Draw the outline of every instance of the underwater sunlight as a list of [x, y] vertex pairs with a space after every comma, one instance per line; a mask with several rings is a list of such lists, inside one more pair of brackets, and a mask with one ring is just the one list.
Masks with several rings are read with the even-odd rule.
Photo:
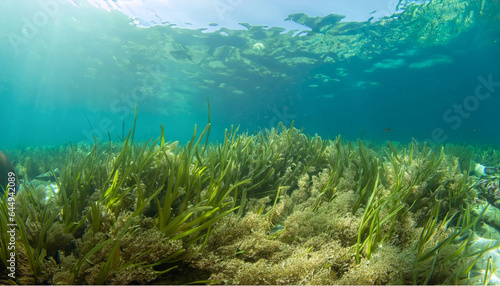
[[435, 284], [500, 285], [500, 1], [488, 0], [372, 0], [368, 1], [230, 0], [9, 0], [0, 2], [0, 61], [0, 96], [4, 108], [0, 123], [0, 284], [155, 284], [310, 285]]

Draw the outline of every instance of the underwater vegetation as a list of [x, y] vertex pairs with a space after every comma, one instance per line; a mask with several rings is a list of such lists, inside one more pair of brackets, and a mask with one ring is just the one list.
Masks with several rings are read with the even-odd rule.
[[16, 279], [7, 276], [7, 205], [1, 205], [0, 236], [1, 282], [8, 284], [122, 284], [138, 283], [187, 284], [485, 284], [498, 282], [498, 209], [494, 194], [498, 193], [498, 185], [485, 189], [484, 179], [469, 175], [470, 163], [496, 154], [492, 148], [464, 148], [457, 146], [430, 146], [415, 141], [406, 145], [391, 143], [381, 147], [369, 142], [344, 142], [340, 136], [331, 141], [306, 134], [292, 126], [286, 127], [281, 123], [275, 128], [254, 134], [238, 133], [238, 127], [227, 130], [223, 142], [209, 143], [210, 123], [199, 133], [196, 126], [191, 139], [186, 145], [166, 141], [162, 125], [160, 139], [140, 143], [134, 141], [135, 125], [120, 143], [69, 146], [63, 149], [32, 149], [10, 153], [24, 179], [16, 200], [17, 244]]

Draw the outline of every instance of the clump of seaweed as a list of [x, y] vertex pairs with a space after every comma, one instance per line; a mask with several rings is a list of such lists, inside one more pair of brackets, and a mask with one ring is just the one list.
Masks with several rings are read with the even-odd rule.
[[[208, 172], [200, 159], [203, 154], [200, 142], [210, 129], [210, 123], [197, 139], [196, 128], [192, 139], [187, 146], [176, 151], [175, 144], [165, 144], [163, 130], [161, 138], [151, 144], [147, 142], [139, 145], [133, 143], [136, 124], [124, 140], [121, 150], [116, 154], [110, 144], [108, 153], [96, 143], [86, 155], [70, 146], [68, 162], [57, 180], [57, 196], [44, 205], [45, 193], [39, 193], [29, 184], [25, 184], [19, 201], [22, 210], [16, 215], [26, 256], [28, 270], [34, 278], [33, 283], [52, 281], [44, 274], [43, 259], [61, 260], [62, 269], [57, 275], [57, 283], [129, 283], [134, 281], [143, 283], [177, 267], [173, 265], [166, 269], [159, 269], [175, 261], [189, 244], [208, 238], [211, 226], [221, 218], [237, 209], [235, 202], [238, 188], [250, 181], [244, 180], [222, 184], [228, 171], [217, 166], [214, 172]], [[54, 229], [63, 233], [51, 233], [51, 238], [60, 237], [69, 238], [72, 248], [63, 243], [59, 249], [54, 249], [54, 243], [47, 243], [47, 232], [54, 225], [58, 225]], [[172, 246], [158, 253], [157, 245], [153, 241]], [[144, 243], [144, 237], [152, 236], [151, 243]], [[149, 226], [147, 233], [144, 228], [145, 220]], [[149, 216], [144, 214], [149, 207]], [[50, 248], [50, 256], [46, 255]]]
[[[310, 170], [311, 176], [306, 172], [299, 178], [294, 188], [289, 189], [280, 200], [280, 204], [293, 211], [283, 212], [286, 216], [271, 222], [265, 207], [258, 208], [252, 205], [246, 215], [239, 220], [237, 216], [226, 217], [214, 227], [213, 245], [209, 245], [202, 253], [196, 249], [191, 266], [212, 273], [208, 278], [209, 283], [248, 284], [369, 284], [456, 283], [468, 281], [462, 278], [472, 260], [481, 257], [480, 253], [472, 253], [466, 248], [472, 244], [467, 235], [480, 224], [483, 215], [474, 216], [467, 206], [474, 195], [473, 185], [467, 173], [462, 173], [457, 161], [446, 157], [442, 149], [434, 151], [415, 142], [399, 150], [389, 143], [385, 157], [365, 148], [360, 140], [356, 149], [350, 144], [343, 144], [339, 137], [326, 148], [330, 165], [318, 173]], [[332, 252], [326, 251], [334, 245], [336, 250]]]

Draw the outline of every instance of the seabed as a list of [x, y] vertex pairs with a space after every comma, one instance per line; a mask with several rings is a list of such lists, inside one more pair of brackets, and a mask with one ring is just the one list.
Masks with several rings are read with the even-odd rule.
[[199, 135], [196, 129], [189, 143], [165, 142], [163, 127], [158, 141], [134, 142], [135, 127], [118, 143], [6, 150], [23, 181], [15, 199], [16, 245], [15, 279], [8, 275], [9, 211], [7, 203], [1, 205], [0, 282], [7, 284], [282, 284], [497, 284], [499, 260], [498, 176], [480, 177], [468, 174], [475, 163], [491, 166], [500, 166], [499, 151], [491, 147], [454, 145], [432, 146], [414, 141], [408, 144], [392, 143], [378, 145], [369, 141], [345, 142], [340, 136], [333, 140], [312, 137], [295, 128], [279, 124], [277, 128], [253, 134], [239, 133], [237, 128], [226, 130], [225, 140], [216, 144], [209, 143], [210, 123]]

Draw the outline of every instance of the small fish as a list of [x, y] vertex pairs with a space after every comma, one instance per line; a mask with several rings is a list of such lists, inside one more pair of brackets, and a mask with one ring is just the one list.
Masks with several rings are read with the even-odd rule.
[[4, 189], [8, 189], [9, 179], [9, 173], [14, 173], [14, 176], [16, 180], [15, 182], [16, 192], [19, 187], [19, 181], [14, 167], [7, 156], [1, 150], [0, 153], [0, 195], [4, 195]]
[[384, 130], [385, 132], [389, 132], [392, 130], [389, 128], [385, 128]]

